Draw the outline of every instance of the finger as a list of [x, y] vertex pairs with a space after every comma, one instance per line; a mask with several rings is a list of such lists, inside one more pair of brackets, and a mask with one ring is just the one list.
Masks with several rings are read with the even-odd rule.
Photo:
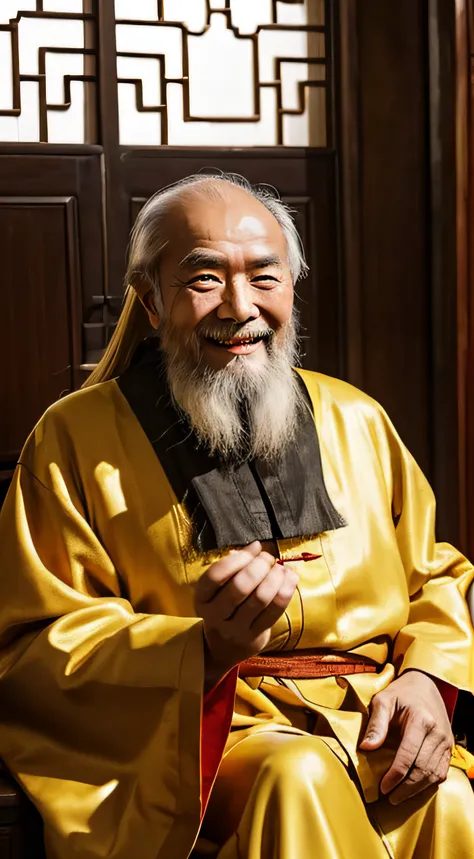
[[265, 577], [245, 601], [238, 607], [233, 618], [236, 623], [243, 624], [248, 627], [252, 625], [257, 618], [273, 601], [278, 595], [285, 582], [285, 572], [282, 566], [275, 564]]
[[390, 794], [389, 799], [393, 805], [397, 805], [429, 788], [437, 785], [446, 780], [447, 775], [451, 758], [451, 748], [446, 749], [446, 746], [443, 744], [435, 767], [425, 772], [416, 765], [403, 782]]
[[401, 743], [395, 756], [391, 766], [383, 778], [380, 787], [382, 793], [385, 794], [391, 791], [406, 778], [409, 771], [414, 764], [423, 743], [428, 732], [426, 725], [418, 716], [410, 716], [407, 720]]
[[451, 747], [447, 748], [445, 742], [442, 742], [434, 755], [436, 759], [429, 770], [421, 767], [416, 764], [413, 770], [409, 773], [407, 777], [389, 796], [389, 800], [393, 805], [397, 805], [427, 789], [445, 781], [448, 773], [451, 756]]
[[428, 733], [424, 742], [417, 756], [415, 764], [421, 771], [427, 774], [438, 772], [440, 762], [448, 749], [450, 752], [454, 744], [454, 739], [449, 726], [449, 733], [436, 727]]
[[237, 573], [222, 586], [212, 601], [212, 609], [216, 616], [224, 620], [228, 620], [232, 618], [237, 609], [262, 583], [276, 564], [275, 558], [267, 552], [262, 552], [245, 567]]
[[258, 616], [251, 626], [252, 632], [257, 636], [270, 628], [283, 615], [295, 592], [299, 579], [297, 572], [290, 570], [285, 573], [285, 577], [282, 585], [278, 593], [268, 607], [262, 612]]
[[424, 741], [421, 746], [413, 766], [403, 781], [396, 789], [391, 796], [396, 796], [398, 801], [402, 801], [412, 795], [414, 795], [433, 783], [437, 783], [437, 776], [439, 763], [447, 748], [446, 737], [442, 732], [433, 729], [426, 736]]
[[365, 734], [359, 748], [366, 750], [373, 750], [377, 749], [382, 745], [386, 738], [393, 715], [394, 700], [393, 696], [380, 694], [373, 698], [370, 717]]
[[197, 584], [195, 593], [197, 602], [205, 603], [210, 601], [224, 584], [233, 576], [248, 565], [255, 557], [261, 553], [262, 548], [260, 542], [256, 541], [243, 549], [231, 551], [226, 557], [214, 563], [199, 580]]

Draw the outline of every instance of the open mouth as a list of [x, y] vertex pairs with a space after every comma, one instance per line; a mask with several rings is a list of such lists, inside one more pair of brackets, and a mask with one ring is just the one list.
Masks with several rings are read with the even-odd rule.
[[243, 352], [252, 350], [262, 343], [267, 343], [270, 339], [272, 333], [268, 332], [266, 333], [259, 333], [253, 336], [245, 337], [239, 336], [235, 336], [231, 338], [223, 338], [211, 336], [207, 336], [206, 340], [213, 345], [225, 350]]

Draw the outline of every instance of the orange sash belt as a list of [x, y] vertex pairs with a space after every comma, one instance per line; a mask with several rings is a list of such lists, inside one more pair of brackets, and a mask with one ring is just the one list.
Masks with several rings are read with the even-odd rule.
[[365, 673], [376, 673], [379, 666], [372, 660], [366, 657], [343, 652], [300, 650], [301, 651], [267, 653], [250, 658], [239, 664], [239, 676], [244, 677], [259, 677], [266, 676], [290, 679], [311, 679], [329, 676], [338, 676]]

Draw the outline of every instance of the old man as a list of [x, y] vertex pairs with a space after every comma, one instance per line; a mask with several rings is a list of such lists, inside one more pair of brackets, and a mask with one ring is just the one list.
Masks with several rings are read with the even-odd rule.
[[186, 859], [189, 855], [239, 859], [470, 859], [474, 856], [474, 799], [466, 774], [450, 765], [453, 745], [450, 716], [457, 688], [473, 690], [473, 632], [465, 596], [473, 577], [472, 565], [448, 545], [434, 543], [434, 500], [429, 487], [380, 405], [346, 383], [297, 369], [298, 333], [293, 304], [294, 286], [306, 268], [300, 242], [288, 209], [275, 196], [234, 176], [199, 175], [158, 193], [141, 211], [131, 237], [125, 306], [110, 346], [85, 388], [49, 407], [25, 445], [0, 520], [0, 755], [42, 812], [48, 859]]

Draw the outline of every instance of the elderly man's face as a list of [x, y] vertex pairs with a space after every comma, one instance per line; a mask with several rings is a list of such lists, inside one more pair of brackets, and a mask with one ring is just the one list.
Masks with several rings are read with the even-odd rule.
[[269, 338], [283, 336], [285, 324], [291, 319], [293, 304], [293, 286], [288, 261], [288, 252], [285, 237], [276, 219], [263, 205], [241, 189], [229, 187], [222, 198], [218, 195], [206, 196], [186, 191], [172, 209], [167, 223], [168, 243], [160, 261], [159, 274], [165, 317], [179, 334], [183, 349], [191, 334], [198, 336], [203, 362], [212, 369], [221, 369], [237, 356], [243, 356], [247, 361], [264, 363], [268, 360], [267, 345]]

